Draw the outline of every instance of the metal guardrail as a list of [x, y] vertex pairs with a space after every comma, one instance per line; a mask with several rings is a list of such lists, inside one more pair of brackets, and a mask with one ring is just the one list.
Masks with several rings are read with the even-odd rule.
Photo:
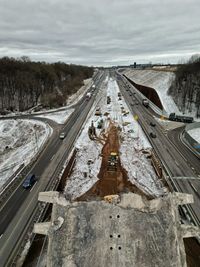
[[[28, 219], [28, 221], [22, 235], [21, 235], [19, 240], [18, 240], [14, 249], [11, 253], [8, 261], [5, 266], [10, 266], [16, 263], [21, 253], [22, 252], [27, 241], [29, 238], [33, 243], [33, 235], [32, 231], [34, 223], [37, 222], [41, 221], [43, 215], [44, 216], [44, 211], [48, 208], [48, 204], [40, 203], [36, 203], [35, 207], [34, 207], [33, 211]], [[46, 191], [50, 190], [54, 190], [57, 187], [59, 183], [61, 178], [60, 173], [62, 170], [63, 165], [65, 164], [67, 155], [71, 153], [73, 150], [74, 143], [76, 139], [76, 136], [72, 136], [73, 140], [71, 143], [70, 147], [65, 152], [62, 156], [62, 159], [61, 159], [52, 176], [52, 177], [56, 177], [56, 180], [55, 178], [50, 180], [46, 187]], [[91, 102], [87, 112], [84, 117], [87, 117], [90, 111], [93, 102]], [[103, 77], [102, 72], [99, 78], [98, 85], [102, 82]], [[80, 131], [82, 127], [82, 124], [84, 124], [84, 120], [83, 123], [79, 125], [79, 130], [77, 131]], [[96, 93], [95, 96], [96, 98]]]
[[[172, 191], [181, 192], [182, 192], [177, 183], [174, 181], [173, 176], [169, 169], [165, 163], [162, 159], [162, 157], [163, 156], [159, 155], [159, 149], [157, 152], [156, 150], [156, 154], [160, 156], [159, 157], [163, 167], [164, 172], [164, 176], [167, 178], [166, 181], [169, 187]], [[189, 213], [190, 219], [191, 217], [190, 222], [197, 226], [200, 226], [200, 222], [193, 210], [190, 204], [186, 204], [188, 205], [184, 205], [187, 212], [186, 217]], [[146, 129], [140, 121], [139, 119], [140, 125], [145, 133], [150, 142], [151, 142], [151, 138], [150, 140], [147, 130], [146, 132]], [[123, 84], [127, 86], [127, 84], [122, 77]], [[136, 88], [135, 90], [137, 90]]]
[[[148, 99], [149, 103], [149, 107], [156, 113], [161, 116], [167, 116], [168, 118], [168, 115], [166, 111], [164, 110], [162, 110], [158, 107], [151, 101]], [[142, 101], [142, 99], [147, 98], [145, 95], [144, 95], [136, 88], [129, 82], [127, 78], [126, 78], [122, 75], [119, 73], [118, 73], [121, 77], [126, 85], [128, 84], [137, 94], [138, 95], [140, 96], [140, 100]]]

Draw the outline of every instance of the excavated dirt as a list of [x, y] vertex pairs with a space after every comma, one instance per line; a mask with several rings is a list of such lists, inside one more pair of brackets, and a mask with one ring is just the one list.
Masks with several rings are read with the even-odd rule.
[[[117, 171], [108, 171], [108, 161], [110, 153], [113, 152], [117, 153], [119, 156], [119, 146], [120, 148], [118, 129], [112, 122], [110, 124], [106, 141], [102, 149], [102, 162], [99, 174], [98, 175], [99, 181], [88, 191], [76, 200], [83, 201], [90, 200], [96, 198], [102, 198], [107, 195], [118, 194], [122, 192], [133, 192], [144, 196], [145, 194], [139, 189], [130, 182], [128, 180], [127, 174], [125, 170], [121, 166], [120, 158], [118, 158], [117, 167]], [[150, 198], [149, 196], [146, 197]]]

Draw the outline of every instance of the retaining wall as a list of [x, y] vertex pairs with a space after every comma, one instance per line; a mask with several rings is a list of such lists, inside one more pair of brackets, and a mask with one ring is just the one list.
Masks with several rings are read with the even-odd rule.
[[188, 131], [193, 129], [200, 128], [200, 122], [194, 122], [196, 123], [189, 124], [185, 127], [185, 131], [183, 133], [182, 138], [183, 136], [183, 141], [186, 141], [187, 142], [187, 146], [188, 144], [192, 150], [200, 156], [200, 143], [199, 143], [190, 135]]

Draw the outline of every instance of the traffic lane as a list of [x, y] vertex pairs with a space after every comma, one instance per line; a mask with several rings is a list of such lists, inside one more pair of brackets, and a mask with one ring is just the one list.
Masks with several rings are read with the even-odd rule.
[[30, 190], [25, 190], [21, 184], [19, 188], [18, 186], [17, 194], [16, 192], [14, 202], [8, 202], [8, 205], [6, 205], [1, 209], [0, 214], [0, 219], [1, 217], [0, 224], [0, 234], [1, 236], [4, 232], [6, 228], [7, 228], [13, 217], [16, 213], [24, 200], [28, 195]]
[[[159, 137], [151, 140], [148, 136], [148, 138], [152, 144], [155, 149], [157, 153], [170, 171], [172, 175], [182, 177], [187, 176], [191, 177], [195, 176], [194, 172], [190, 168], [185, 160], [179, 153], [171, 143], [168, 138], [164, 135], [161, 127], [155, 127], [155, 131]], [[199, 182], [197, 179], [197, 184], [191, 188], [191, 182], [184, 179], [172, 179], [178, 191], [185, 193], [192, 194], [194, 197], [194, 203], [190, 205], [194, 214], [195, 218], [199, 221], [200, 216], [199, 197], [197, 194], [194, 194], [194, 187], [199, 189]], [[135, 106], [132, 106], [132, 111], [136, 112], [139, 117], [140, 122], [143, 129], [148, 134], [148, 130], [147, 123], [149, 119], [152, 119], [151, 115], [144, 108], [139, 105]], [[130, 104], [130, 99], [125, 92], [125, 97]], [[165, 148], [165, 150], [162, 149]], [[146, 123], [146, 128], [145, 126]], [[160, 140], [160, 145], [159, 143]]]
[[[23, 181], [19, 184], [19, 186], [18, 187], [3, 207], [3, 208], [0, 212], [0, 235], [3, 234], [3, 233], [9, 224], [11, 220], [16, 213], [19, 208], [22, 204], [26, 197], [27, 197], [28, 191], [23, 189], [22, 185]], [[50, 145], [49, 146], [46, 151], [39, 159], [37, 163], [30, 171], [30, 173], [34, 173], [38, 179], [38, 181], [40, 181], [40, 177], [43, 172], [44, 172], [45, 168], [49, 163], [52, 159], [58, 149], [59, 149], [63, 142], [59, 138], [59, 134], [58, 137], [54, 138]], [[70, 131], [72, 125], [68, 123], [65, 127], [65, 130]], [[78, 114], [78, 116], [80, 112], [79, 110]], [[77, 120], [77, 115], [76, 118]], [[73, 123], [74, 125], [74, 120]]]
[[191, 167], [195, 169], [197, 175], [200, 175], [200, 159], [185, 146], [180, 139], [180, 135], [184, 129], [184, 127], [180, 127], [182, 128], [179, 128], [172, 130], [168, 132], [168, 136], [169, 138], [174, 144], [181, 152], [187, 160], [189, 163]]
[[195, 212], [195, 213], [199, 220], [200, 216], [200, 204], [199, 206], [200, 198], [200, 183], [199, 179], [185, 179], [184, 177], [181, 179], [172, 178], [177, 185], [179, 186], [181, 192], [187, 193], [193, 195], [194, 201], [194, 203], [190, 204], [190, 205]]
[[[152, 117], [150, 113], [148, 115], [148, 110], [144, 109], [144, 107], [139, 105], [130, 106], [133, 113], [138, 116], [138, 119], [142, 127], [146, 134], [148, 139], [158, 154], [163, 160], [165, 162], [166, 166], [170, 165], [170, 170], [175, 176], [179, 176], [183, 175], [182, 168], [186, 168], [186, 171], [185, 171], [190, 177], [191, 173], [190, 171], [188, 172], [187, 167], [188, 167], [182, 159], [178, 163], [177, 159], [180, 159], [180, 157], [169, 142], [163, 132], [162, 128], [157, 124], [156, 120]], [[157, 133], [156, 134], [156, 138], [149, 137], [151, 132]], [[152, 127], [149, 122], [153, 122], [157, 125], [154, 127]], [[127, 100], [130, 103], [128, 95], [125, 92]]]
[[[7, 260], [13, 252], [13, 247], [16, 247], [16, 242], [21, 238], [23, 230], [26, 226], [27, 224], [26, 220], [31, 216], [32, 209], [34, 208], [34, 204], [38, 202], [37, 197], [37, 196], [40, 191], [45, 191], [40, 186], [40, 190], [39, 187], [37, 191], [33, 196], [34, 199], [33, 199], [29, 201], [26, 200], [24, 204], [23, 202], [23, 207], [22, 208], [21, 206], [19, 211], [16, 215], [16, 220], [12, 220], [11, 224], [9, 226], [0, 241], [0, 248], [1, 246], [0, 255], [0, 259], [3, 265], [2, 266], [7, 262]], [[71, 133], [70, 137], [74, 138], [76, 135], [73, 133]], [[44, 176], [47, 177], [49, 176], [47, 172]], [[75, 130], [78, 127], [74, 127]], [[45, 181], [44, 178], [43, 181]]]
[[[0, 261], [3, 267], [10, 257], [16, 247], [17, 242], [22, 238], [23, 228], [24, 230], [27, 226], [28, 221], [33, 211], [38, 205], [38, 194], [40, 191], [44, 191], [46, 187], [52, 179], [53, 177], [55, 181], [55, 175], [53, 170], [51, 166], [47, 167], [42, 175], [42, 179], [34, 189], [27, 197], [18, 211], [15, 217], [11, 222], [5, 232], [3, 236], [0, 240]], [[68, 149], [64, 147], [63, 148], [65, 155], [70, 151], [72, 145], [69, 143], [74, 142], [77, 135], [76, 131], [81, 129], [82, 124], [85, 120], [88, 113], [93, 103], [89, 100], [86, 109], [81, 114], [82, 122], [78, 121], [74, 127], [72, 127], [68, 137], [68, 142], [66, 142]], [[51, 165], [54, 165], [54, 171], [59, 170], [57, 163], [57, 156], [51, 163]]]
[[[183, 177], [183, 179], [174, 179], [172, 178], [178, 190], [178, 191], [186, 193], [191, 194], [194, 196], [194, 202], [191, 206], [193, 210], [194, 210], [197, 217], [200, 218], [199, 196], [196, 191], [196, 194], [194, 194], [194, 188], [200, 191], [200, 185], [198, 180], [192, 182], [193, 186], [192, 188], [191, 186], [191, 182], [188, 180], [184, 180], [184, 176], [195, 176], [193, 172], [188, 166], [184, 159], [174, 148], [164, 135], [161, 127], [159, 126], [160, 127], [155, 127], [155, 130], [154, 130], [159, 138], [152, 139], [148, 137], [148, 138], [157, 152], [157, 153], [163, 160], [170, 170], [170, 171], [174, 176], [178, 176]], [[149, 127], [148, 121], [153, 118], [151, 118], [147, 115], [147, 111], [144, 115], [143, 113], [143, 109], [138, 105], [137, 107], [131, 109], [135, 110], [133, 111], [138, 113], [139, 119], [141, 124], [143, 124], [143, 129], [146, 123], [146, 125], [145, 129], [146, 129], [148, 133]], [[163, 136], [163, 139], [160, 138]]]
[[[163, 132], [163, 130], [160, 126], [156, 125], [158, 126], [154, 127], [154, 133], [155, 131], [157, 137], [156, 138], [152, 138], [152, 143], [160, 146], [158, 148], [163, 150], [164, 147], [164, 154], [160, 154], [162, 158], [162, 155], [166, 156], [167, 153], [171, 158], [173, 160], [170, 165], [174, 165], [177, 172], [178, 173], [173, 173], [174, 176], [185, 174], [184, 176], [195, 176], [194, 172], [190, 168], [185, 160], [185, 158], [178, 152], [176, 147], [174, 147], [167, 137]], [[152, 118], [151, 117], [148, 113], [145, 113], [143, 116], [144, 109], [143, 111], [142, 107], [138, 107], [138, 111], [140, 112], [140, 116], [142, 117], [141, 123], [145, 122], [144, 115], [150, 122]], [[146, 123], [146, 126], [149, 132], [151, 131], [151, 127], [150, 124]], [[180, 169], [181, 166], [184, 170]]]

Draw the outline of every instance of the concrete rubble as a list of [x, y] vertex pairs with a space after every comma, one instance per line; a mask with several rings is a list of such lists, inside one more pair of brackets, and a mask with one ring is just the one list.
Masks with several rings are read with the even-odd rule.
[[119, 195], [107, 196], [101, 201], [79, 202], [70, 202], [57, 192], [43, 192], [39, 194], [39, 200], [44, 202], [53, 203], [52, 217], [51, 222], [37, 223], [34, 227], [34, 232], [41, 234], [48, 235], [48, 244], [47, 267], [104, 267], [130, 267], [134, 266], [147, 267], [187, 267], [183, 238], [193, 236], [200, 234], [199, 228], [180, 224], [178, 209], [178, 205], [183, 205], [193, 202], [193, 196], [186, 194], [174, 193], [162, 198], [147, 200], [136, 194], [130, 193]]

